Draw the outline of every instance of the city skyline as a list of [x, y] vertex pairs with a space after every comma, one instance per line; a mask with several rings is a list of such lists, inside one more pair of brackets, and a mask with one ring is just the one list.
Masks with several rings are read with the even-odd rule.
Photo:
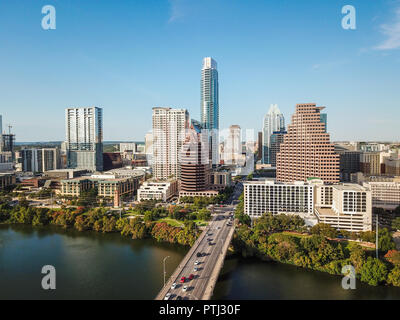
[[[343, 30], [341, 25], [343, 3], [291, 2], [290, 6], [257, 2], [246, 4], [221, 1], [217, 4], [207, 1], [201, 6], [210, 8], [208, 17], [193, 17], [200, 4], [182, 0], [178, 1], [149, 1], [144, 4], [128, 4], [116, 0], [112, 7], [90, 1], [72, 6], [61, 3], [54, 3], [57, 13], [57, 30], [45, 31], [40, 27], [40, 11], [44, 1], [22, 5], [10, 1], [3, 3], [0, 15], [0, 41], [7, 44], [0, 54], [2, 71], [0, 82], [5, 91], [0, 99], [5, 128], [11, 122], [18, 141], [36, 141], [63, 140], [64, 129], [61, 114], [70, 106], [100, 105], [104, 107], [104, 140], [124, 140], [143, 141], [145, 133], [151, 129], [151, 107], [162, 105], [186, 108], [194, 119], [199, 119], [199, 71], [203, 57], [211, 56], [218, 62], [220, 89], [220, 128], [227, 128], [233, 124], [239, 124], [243, 130], [250, 128], [257, 132], [261, 130], [260, 119], [268, 110], [269, 104], [278, 104], [288, 122], [297, 103], [319, 102], [329, 107], [329, 130], [333, 140], [374, 140], [399, 141], [400, 135], [395, 124], [400, 112], [396, 103], [400, 98], [396, 85], [397, 74], [394, 66], [400, 63], [399, 44], [396, 38], [400, 4], [396, 1], [352, 1], [357, 13], [357, 30]], [[18, 21], [8, 13], [17, 11], [20, 17]]]

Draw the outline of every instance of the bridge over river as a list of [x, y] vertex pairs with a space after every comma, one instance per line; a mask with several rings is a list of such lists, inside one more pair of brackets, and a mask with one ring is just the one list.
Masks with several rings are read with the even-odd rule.
[[[233, 213], [234, 206], [227, 206], [221, 207], [215, 209], [212, 220], [197, 240], [184, 258], [156, 297], [156, 300], [163, 300], [170, 293], [170, 299], [176, 300], [179, 295], [184, 300], [207, 300], [211, 299], [215, 286], [234, 232], [234, 223], [230, 218]], [[181, 277], [186, 277], [185, 283], [180, 283]], [[194, 275], [193, 280], [187, 280], [190, 274]], [[200, 257], [196, 256], [199, 252], [203, 255]], [[187, 290], [183, 291], [183, 286], [187, 286]], [[176, 287], [172, 288], [173, 283], [176, 283]], [[198, 271], [193, 271], [196, 266]]]

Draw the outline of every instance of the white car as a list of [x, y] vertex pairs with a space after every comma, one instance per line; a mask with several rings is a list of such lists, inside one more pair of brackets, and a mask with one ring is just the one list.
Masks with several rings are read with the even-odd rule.
[[165, 300], [169, 300], [171, 296], [171, 293], [167, 293], [164, 299]]
[[200, 264], [199, 263], [199, 261], [197, 260], [193, 263], [196, 265]]
[[175, 289], [177, 285], [176, 283], [173, 283], [171, 287], [171, 289]]
[[196, 267], [192, 270], [195, 272], [199, 271], [198, 270], [198, 267]]
[[183, 292], [186, 292], [188, 288], [187, 286], [184, 286], [182, 289]]

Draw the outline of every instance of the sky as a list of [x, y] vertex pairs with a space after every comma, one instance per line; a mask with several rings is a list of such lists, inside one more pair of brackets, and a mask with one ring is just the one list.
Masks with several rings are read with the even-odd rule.
[[[379, 140], [400, 141], [400, 1], [392, 0], [127, 0], [0, 0], [0, 113], [3, 117], [3, 129], [10, 123], [18, 141], [53, 141], [65, 139], [64, 109], [70, 107], [98, 106], [103, 108], [104, 124], [104, 140], [144, 141], [144, 134], [151, 129], [152, 106], [165, 106], [188, 109], [191, 118], [200, 119], [200, 82], [202, 58], [212, 56], [218, 63], [220, 104], [220, 129], [237, 123], [244, 129], [261, 130], [263, 117], [271, 104], [278, 104], [288, 124], [297, 103], [313, 102], [325, 107], [328, 114], [328, 127], [332, 140]], [[42, 29], [42, 8], [51, 4], [56, 10], [56, 30]], [[343, 5], [352, 5], [356, 10], [356, 30], [342, 29]]]

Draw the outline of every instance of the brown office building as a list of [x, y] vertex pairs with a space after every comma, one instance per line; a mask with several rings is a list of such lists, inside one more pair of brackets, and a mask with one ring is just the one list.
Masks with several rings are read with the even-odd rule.
[[111, 152], [107, 153], [103, 153], [103, 170], [106, 171], [111, 170], [117, 168], [121, 168], [123, 165], [121, 155], [119, 152]]
[[209, 170], [208, 149], [207, 136], [197, 132], [193, 128], [188, 130], [186, 136], [181, 153], [181, 183], [180, 190], [186, 192], [194, 192], [205, 191], [209, 185], [209, 177], [210, 173]]
[[296, 105], [296, 112], [292, 117], [292, 121], [288, 128], [287, 133], [284, 138], [284, 142], [280, 146], [280, 151], [277, 155], [277, 171], [276, 178], [278, 182], [283, 182], [306, 181], [311, 177], [317, 177], [321, 179], [326, 183], [335, 183], [339, 182], [339, 155], [334, 152], [334, 145], [330, 143], [330, 135], [326, 131], [326, 124], [322, 121], [321, 112], [325, 107], [317, 107], [316, 104], [311, 103], [309, 104], [300, 104]]
[[360, 156], [360, 171], [366, 175], [380, 175], [381, 173], [380, 153], [378, 152], [362, 152]]

